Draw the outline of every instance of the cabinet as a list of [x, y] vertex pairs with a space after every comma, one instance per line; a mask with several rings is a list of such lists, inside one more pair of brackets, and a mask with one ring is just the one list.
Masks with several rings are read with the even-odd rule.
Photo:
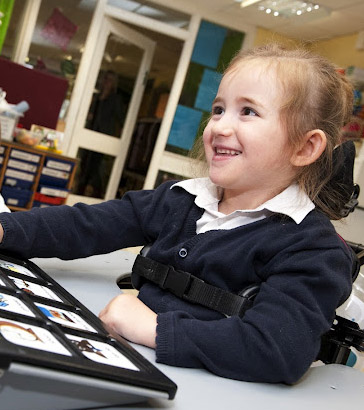
[[0, 190], [5, 202], [10, 209], [14, 211], [19, 210], [27, 210], [33, 207], [51, 206], [64, 204], [71, 189], [78, 163], [78, 159], [67, 157], [44, 150], [27, 147], [17, 143], [2, 141], [0, 145]]

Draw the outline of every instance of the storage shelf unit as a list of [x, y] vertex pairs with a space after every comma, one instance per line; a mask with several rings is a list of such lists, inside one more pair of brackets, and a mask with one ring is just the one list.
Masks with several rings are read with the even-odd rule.
[[20, 210], [27, 210], [36, 206], [48, 206], [64, 204], [72, 187], [78, 162], [78, 159], [67, 157], [45, 150], [28, 147], [21, 144], [5, 141], [1, 141], [0, 148], [0, 187], [1, 193], [8, 207], [13, 211]]

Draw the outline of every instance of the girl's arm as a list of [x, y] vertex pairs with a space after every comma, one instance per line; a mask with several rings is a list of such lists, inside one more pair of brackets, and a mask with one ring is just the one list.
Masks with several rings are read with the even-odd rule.
[[99, 316], [106, 326], [106, 328], [120, 335], [130, 341], [139, 344], [149, 347], [154, 348], [156, 347], [156, 338], [157, 316], [154, 312], [135, 296], [130, 294], [121, 294], [111, 300], [107, 306], [100, 312]]
[[[88, 205], [81, 203], [72, 206], [60, 206], [44, 208], [34, 208], [29, 211], [11, 213], [0, 213], [0, 251], [10, 251], [23, 258], [42, 257], [58, 257], [66, 260], [79, 258], [97, 254], [103, 254], [127, 247], [144, 245], [154, 240], [165, 216], [162, 212], [155, 212], [167, 188], [161, 187], [153, 191], [136, 191], [128, 193], [120, 200], [112, 200], [93, 205]], [[168, 213], [168, 208], [163, 211]]]

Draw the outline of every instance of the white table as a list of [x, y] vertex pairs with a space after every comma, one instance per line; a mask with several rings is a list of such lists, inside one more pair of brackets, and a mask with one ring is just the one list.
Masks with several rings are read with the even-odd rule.
[[[168, 408], [176, 410], [187, 410], [202, 409], [217, 410], [226, 409], [233, 410], [237, 409], [304, 410], [310, 409], [333, 410], [342, 410], [350, 406], [350, 409], [362, 409], [364, 405], [364, 372], [340, 365], [329, 365], [311, 368], [298, 384], [291, 386], [280, 384], [248, 383], [220, 378], [204, 370], [178, 368], [155, 363], [155, 355], [153, 350], [144, 347], [132, 345], [179, 386], [174, 401], [155, 399], [150, 399], [146, 402], [132, 405], [123, 408], [149, 409], [154, 408]], [[132, 252], [118, 251], [109, 254], [71, 261], [62, 261], [56, 258], [46, 259], [33, 259], [35, 263], [56, 280], [67, 290], [89, 309], [97, 315], [110, 299], [120, 292], [115, 282], [122, 273], [130, 271], [135, 256]]]

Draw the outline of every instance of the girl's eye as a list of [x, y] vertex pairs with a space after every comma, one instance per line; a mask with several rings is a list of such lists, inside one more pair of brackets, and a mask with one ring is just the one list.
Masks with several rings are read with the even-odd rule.
[[216, 106], [212, 108], [212, 114], [215, 115], [219, 115], [223, 114], [224, 110], [221, 106]]
[[252, 109], [248, 107], [244, 107], [242, 110], [243, 115], [252, 116], [257, 116], [258, 114]]

